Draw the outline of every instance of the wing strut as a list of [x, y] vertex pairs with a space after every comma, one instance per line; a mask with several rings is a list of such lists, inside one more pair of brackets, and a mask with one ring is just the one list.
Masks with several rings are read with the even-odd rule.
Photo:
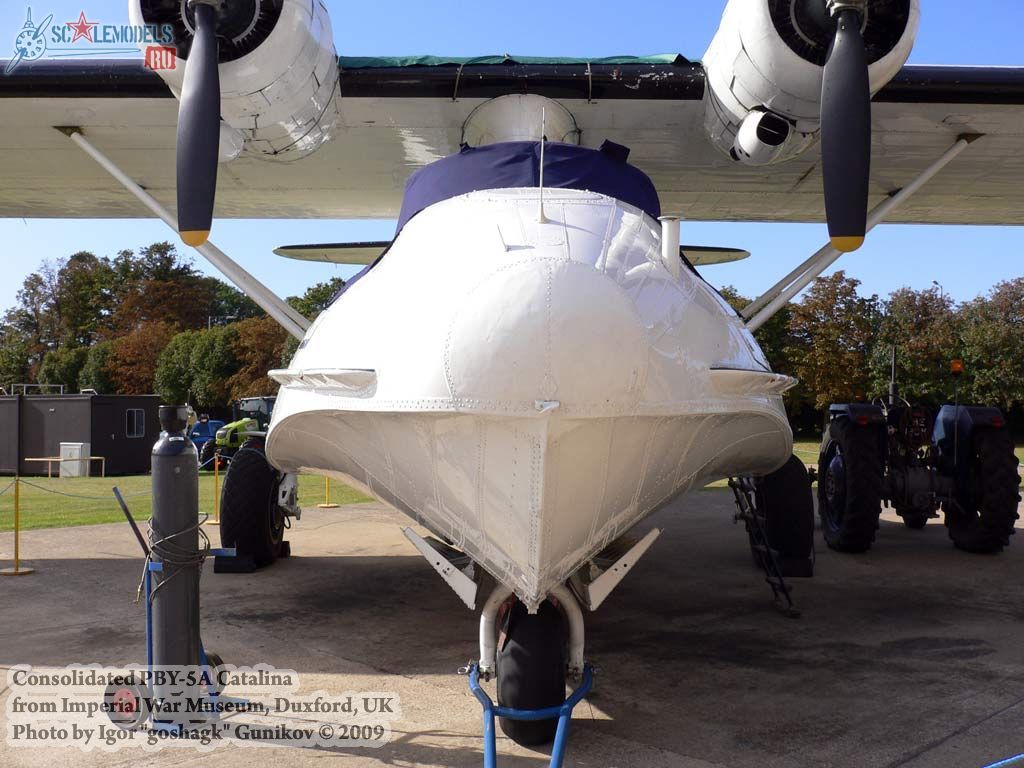
[[[828, 244], [821, 248], [743, 310], [741, 314], [747, 321], [747, 327], [752, 331], [759, 328], [838, 259], [843, 253]], [[870, 231], [881, 222], [893, 211], [908, 199], [964, 150], [970, 144], [982, 136], [979, 134], [964, 134], [941, 156], [923, 171], [912, 181], [871, 210], [868, 216], [866, 231]]]
[[[213, 244], [208, 242], [195, 249], [226, 277], [263, 309], [294, 337], [302, 341], [310, 324], [308, 320]], [[76, 126], [58, 128], [151, 211], [177, 233], [177, 221], [173, 215], [122, 171], [106, 156], [90, 143]]]

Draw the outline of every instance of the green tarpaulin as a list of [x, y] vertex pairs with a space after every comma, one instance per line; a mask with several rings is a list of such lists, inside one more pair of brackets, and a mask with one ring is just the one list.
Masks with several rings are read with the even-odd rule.
[[427, 67], [471, 65], [494, 65], [509, 64], [542, 65], [629, 64], [683, 64], [689, 61], [678, 54], [658, 54], [649, 56], [616, 56], [590, 59], [586, 58], [518, 56], [505, 55], [485, 56], [467, 58], [430, 56], [368, 57], [339, 57], [341, 69], [389, 68], [422, 66]]

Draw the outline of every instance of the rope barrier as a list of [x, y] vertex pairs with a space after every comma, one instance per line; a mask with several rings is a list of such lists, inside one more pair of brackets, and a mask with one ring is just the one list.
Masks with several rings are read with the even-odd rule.
[[0, 490], [0, 496], [2, 496], [12, 489], [14, 487], [16, 480], [12, 480], [1, 492]]
[[[109, 502], [109, 497], [105, 496], [94, 496], [78, 494], [74, 494], [44, 487], [23, 479], [20, 480], [21, 484], [31, 487], [42, 492], [65, 497], [85, 500]], [[142, 491], [130, 494], [124, 494], [124, 498], [135, 498], [153, 495], [152, 491]]]

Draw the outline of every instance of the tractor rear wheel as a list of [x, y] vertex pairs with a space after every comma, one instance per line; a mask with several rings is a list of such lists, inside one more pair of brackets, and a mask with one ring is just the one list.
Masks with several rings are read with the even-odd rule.
[[[529, 615], [525, 605], [517, 600], [509, 611], [503, 631], [504, 641], [497, 653], [497, 696], [499, 706], [530, 710], [559, 706], [565, 701], [566, 651], [567, 633], [566, 622], [561, 610], [548, 601], [543, 602], [535, 615]], [[523, 721], [500, 718], [500, 727], [508, 737], [521, 746], [538, 746], [554, 741], [558, 720]]]
[[[755, 481], [755, 514], [759, 514], [769, 548], [774, 549], [783, 577], [813, 577], [814, 503], [808, 474], [804, 463], [793, 454], [784, 466], [774, 472]], [[751, 546], [756, 546], [751, 532]], [[755, 564], [759, 561], [755, 550]]]
[[285, 511], [278, 505], [278, 492], [281, 476], [270, 464], [262, 450], [255, 447], [243, 447], [233, 457], [224, 481], [222, 499], [220, 531], [222, 546], [236, 548], [239, 555], [251, 556], [257, 567], [265, 567], [273, 563], [282, 553], [285, 524]]
[[818, 486], [819, 513], [824, 537], [828, 546], [834, 550], [851, 553], [865, 552], [872, 546], [879, 523], [884, 462], [881, 441], [876, 427], [854, 424], [846, 417], [838, 417], [831, 422], [829, 428], [829, 440], [819, 459]]
[[217, 447], [215, 439], [210, 439], [203, 443], [202, 447], [199, 454], [199, 458], [200, 470], [213, 471], [213, 460], [217, 453]]
[[1006, 428], [994, 429], [981, 429], [974, 434], [969, 454], [963, 459], [969, 462], [966, 487], [957, 489], [954, 494], [955, 504], [945, 504], [945, 521], [950, 537], [957, 548], [970, 552], [985, 554], [999, 552], [1009, 544], [1009, 537], [1014, 534], [1018, 511], [1020, 477], [1018, 473], [1019, 461], [1015, 455], [1013, 442]]

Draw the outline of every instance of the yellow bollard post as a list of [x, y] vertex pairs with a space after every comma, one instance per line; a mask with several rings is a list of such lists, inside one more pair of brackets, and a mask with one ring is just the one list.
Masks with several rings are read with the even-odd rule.
[[14, 567], [6, 569], [0, 570], [0, 575], [11, 576], [15, 576], [26, 575], [34, 572], [33, 568], [20, 568], [20, 478], [16, 476], [14, 482]]
[[214, 510], [213, 517], [207, 519], [206, 524], [214, 526], [220, 525], [220, 494], [219, 471], [219, 456], [215, 456], [213, 460], [214, 476]]
[[318, 508], [325, 509], [334, 509], [339, 507], [339, 505], [331, 502], [330, 477], [325, 477], [325, 502], [318, 505]]

